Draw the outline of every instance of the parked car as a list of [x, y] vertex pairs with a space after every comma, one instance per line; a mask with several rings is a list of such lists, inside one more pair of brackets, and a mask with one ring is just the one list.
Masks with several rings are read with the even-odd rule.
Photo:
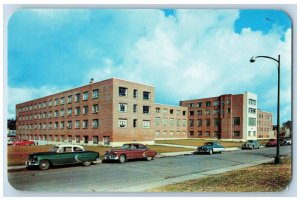
[[56, 146], [53, 146], [50, 150], [49, 152], [42, 152], [30, 154], [27, 159], [26, 164], [27, 167], [37, 167], [41, 170], [46, 170], [50, 168], [50, 166], [54, 166], [72, 164], [83, 164], [84, 166], [88, 166], [92, 163], [97, 163], [101, 162], [101, 160], [98, 152], [90, 151], [85, 151], [83, 147], [78, 145], [60, 145]]
[[291, 138], [284, 138], [280, 140], [280, 145], [283, 146], [287, 145], [291, 145]]
[[225, 151], [225, 147], [220, 144], [221, 143], [215, 142], [207, 142], [202, 146], [197, 147], [197, 152], [203, 152], [211, 154], [218, 152], [223, 153]]
[[30, 140], [18, 140], [20, 141], [15, 141], [10, 145], [15, 146], [30, 146], [35, 145], [35, 142]]
[[142, 144], [134, 143], [127, 143], [129, 144], [124, 144], [121, 148], [117, 149], [111, 149], [108, 151], [106, 151], [104, 156], [104, 160], [116, 160], [120, 162], [120, 163], [124, 163], [128, 160], [133, 159], [146, 159], [149, 161], [154, 159], [154, 158], [157, 154], [157, 152], [148, 148], [148, 147]]
[[256, 140], [248, 140], [247, 142], [242, 145], [242, 149], [259, 149], [260, 147], [260, 143]]
[[273, 147], [277, 146], [277, 140], [275, 139], [271, 139], [268, 143], [267, 142], [265, 146], [268, 147]]

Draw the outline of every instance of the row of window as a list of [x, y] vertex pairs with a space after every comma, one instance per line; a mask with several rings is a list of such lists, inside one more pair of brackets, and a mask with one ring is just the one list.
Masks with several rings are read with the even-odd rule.
[[[32, 124], [21, 125], [17, 128], [20, 130], [24, 130], [43, 129], [45, 130], [46, 129], [52, 130], [50, 129], [65, 129], [65, 127], [69, 129], [71, 129], [73, 125], [73, 122], [74, 122], [74, 126], [75, 128], [79, 128], [82, 126], [82, 128], [88, 128], [89, 124], [89, 120], [85, 120], [79, 121], [81, 120], [75, 120], [77, 121], [66, 121], [68, 122], [63, 121], [59, 122], [55, 122]], [[98, 128], [100, 124], [100, 123], [99, 119], [93, 119], [92, 122], [92, 128]], [[66, 126], [65, 124], [66, 122]], [[82, 124], [81, 123], [82, 121]]]
[[[128, 112], [128, 104], [126, 103], [119, 103], [119, 108], [118, 106], [119, 112]], [[144, 106], [146, 105], [142, 106], [143, 115], [144, 114], [150, 114], [150, 106]], [[138, 106], [137, 104], [133, 104], [133, 108], [132, 109], [133, 113], [139, 112], [138, 111]]]
[[[211, 101], [208, 101], [204, 102], [199, 102], [195, 104], [196, 103], [190, 103], [188, 106], [189, 108], [202, 107], [203, 104], [201, 103], [205, 103], [206, 108], [207, 107], [210, 107], [211, 105]], [[213, 106], [219, 106], [221, 103], [222, 107], [224, 105], [224, 101], [223, 100], [221, 101], [213, 101]], [[231, 101], [230, 99], [227, 99], [226, 102], [227, 105], [230, 105]]]
[[[60, 109], [62, 110], [55, 110], [53, 113], [52, 111], [40, 113], [24, 116], [18, 118], [19, 121], [24, 120], [42, 119], [52, 118], [53, 116], [56, 117], [62, 117], [66, 116], [65, 113], [65, 109]], [[99, 112], [99, 106], [98, 104], [94, 104], [93, 106], [92, 104], [92, 108], [91, 112], [93, 113], [95, 113]], [[74, 109], [74, 113], [76, 116], [81, 114], [81, 107], [77, 107], [75, 108]], [[82, 114], [88, 114], [89, 108], [88, 106], [83, 106], [82, 109]], [[68, 108], [67, 111], [67, 116], [71, 116], [73, 114], [73, 110], [72, 108]]]
[[[168, 111], [168, 109], [164, 108], [163, 107], [162, 111], [160, 107], [156, 107], [156, 112], [157, 114], [162, 113], [163, 115], [167, 115], [169, 113], [170, 115], [173, 115], [174, 113], [174, 109], [169, 109], [169, 112]], [[186, 115], [186, 111], [182, 111], [182, 112], [181, 114], [181, 110], [176, 110], [176, 115], [178, 116], [182, 114], [184, 116]]]
[[[124, 97], [128, 97], [128, 88], [124, 87], [119, 87], [119, 96]], [[142, 94], [143, 100], [150, 100], [151, 98], [151, 93], [147, 91], [143, 91]], [[133, 98], [138, 98], [139, 94], [138, 90], [137, 89], [133, 89]]]
[[[213, 137], [221, 137], [220, 134], [220, 132], [218, 131], [212, 131], [214, 132], [208, 131], [197, 131], [197, 136], [203, 136], [204, 133], [204, 136], [209, 137], [210, 137], [212, 133]], [[240, 131], [233, 131], [233, 137], [239, 137], [240, 135]], [[189, 135], [191, 136], [195, 136], [195, 132], [193, 131], [189, 131]]]
[[[158, 126], [162, 126], [160, 125], [167, 126], [174, 126], [175, 124], [175, 119], [173, 118], [167, 119], [169, 118], [164, 118], [156, 117], [155, 120], [155, 125]], [[176, 126], [179, 127], [182, 125], [182, 127], [186, 127], [186, 121], [185, 119], [181, 120], [180, 119], [176, 119]]]
[[272, 115], [267, 114], [267, 115], [262, 114], [258, 114], [258, 118], [262, 119], [266, 119], [272, 121]]
[[[46, 135], [26, 135], [25, 134], [20, 136], [21, 139], [30, 140], [47, 141], [61, 142], [65, 142], [72, 143], [73, 138], [72, 135], [68, 135], [66, 139], [66, 136], [64, 135], [53, 135], [55, 136], [49, 135], [48, 136]], [[75, 143], [81, 143], [81, 141], [86, 144], [90, 141], [89, 140], [88, 136], [84, 136], [80, 137], [81, 136], [75, 136], [74, 141], [75, 139]], [[92, 139], [93, 144], [98, 144], [99, 142], [99, 136], [93, 136]]]
[[[197, 113], [197, 115], [201, 115], [205, 114], [206, 115], [210, 115], [211, 113], [211, 110], [205, 110], [203, 113], [203, 110], [198, 110]], [[224, 114], [224, 109], [220, 110], [217, 109], [213, 110], [212, 109], [212, 113], [215, 115], [217, 115], [221, 113], [222, 114]], [[189, 115], [192, 116], [194, 116], [196, 112], [197, 111], [189, 111]], [[227, 113], [230, 113], [231, 111], [231, 109], [229, 108], [227, 108]]]
[[[233, 125], [236, 126], [240, 125], [240, 117], [234, 117], [233, 120]], [[218, 118], [214, 118], [213, 121], [213, 125], [215, 126], [219, 126], [220, 124], [220, 119]], [[209, 118], [204, 120], [204, 125], [207, 126], [211, 126], [211, 118], [210, 120]], [[203, 120], [201, 119], [197, 119], [197, 126], [199, 127], [203, 126]], [[192, 127], [194, 126], [194, 119], [189, 119], [189, 126]]]
[[[22, 108], [18, 108], [17, 111], [17, 112], [21, 112], [34, 110], [48, 107], [52, 107], [53, 105], [53, 100], [49, 100], [49, 101], [40, 102], [33, 105], [23, 106]], [[54, 106], [63, 105], [65, 104], [65, 98], [64, 96], [59, 98], [54, 99]], [[92, 90], [92, 99], [98, 99], [99, 97], [99, 89], [96, 89]], [[85, 101], [89, 99], [89, 91], [87, 91], [82, 93], [82, 100]], [[80, 102], [81, 98], [81, 93], [78, 93], [74, 95], [74, 102]], [[68, 97], [67, 95], [67, 104], [72, 103], [73, 99], [73, 95], [69, 95]]]
[[258, 128], [259, 131], [265, 132], [272, 131], [272, 128]]
[[[128, 128], [128, 119], [124, 118], [120, 118], [118, 121], [118, 127], [121, 128]], [[143, 120], [142, 123], [142, 128], [150, 128], [150, 122], [151, 124], [150, 120]], [[138, 119], [133, 119], [133, 120], [132, 124], [133, 123], [132, 127], [135, 128], [139, 127], [138, 124], [138, 122], [139, 124]]]
[[168, 136], [179, 135], [184, 135], [184, 136], [186, 135], [186, 131], [175, 131], [177, 132], [173, 131], [168, 131], [170, 132], [166, 131], [162, 131], [162, 132], [158, 130], [156, 131], [155, 132], [156, 137], [170, 135]]

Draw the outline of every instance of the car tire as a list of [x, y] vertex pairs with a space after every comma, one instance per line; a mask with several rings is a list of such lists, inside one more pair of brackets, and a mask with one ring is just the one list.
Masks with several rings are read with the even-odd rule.
[[209, 151], [210, 156], [211, 155], [213, 154], [213, 150], [211, 148]]
[[251, 146], [251, 149], [254, 149], [254, 146]]
[[126, 157], [123, 153], [121, 156], [120, 154], [119, 161], [121, 164], [122, 164], [126, 162]]
[[223, 151], [219, 152], [222, 154], [225, 152]]
[[148, 156], [145, 158], [149, 161], [153, 160], [153, 157], [149, 156]]
[[40, 161], [39, 165], [39, 169], [42, 170], [48, 170], [50, 166], [50, 162], [47, 160], [43, 160], [41, 161]]
[[84, 167], [85, 165], [86, 167], [91, 165], [91, 161], [84, 161], [83, 163]]

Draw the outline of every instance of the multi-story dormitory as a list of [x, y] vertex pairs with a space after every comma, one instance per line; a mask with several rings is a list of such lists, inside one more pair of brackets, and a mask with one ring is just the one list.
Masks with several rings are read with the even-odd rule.
[[248, 93], [237, 95], [224, 95], [213, 98], [181, 101], [179, 106], [164, 105], [155, 103], [155, 90], [153, 86], [136, 83], [114, 78], [93, 83], [66, 91], [16, 105], [17, 135], [17, 139], [29, 139], [41, 142], [54, 143], [70, 143], [88, 145], [108, 145], [117, 146], [127, 142], [138, 142], [148, 144], [153, 144], [155, 139], [206, 138], [217, 138], [223, 140], [239, 140], [256, 139], [259, 134], [259, 129], [257, 129], [257, 116], [256, 95]]

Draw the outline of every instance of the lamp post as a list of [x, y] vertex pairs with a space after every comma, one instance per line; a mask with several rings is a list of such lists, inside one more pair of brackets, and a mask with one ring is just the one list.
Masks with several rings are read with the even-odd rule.
[[265, 58], [273, 60], [276, 62], [277, 62], [278, 68], [278, 87], [277, 104], [277, 147], [276, 151], [275, 164], [279, 164], [281, 162], [279, 154], [280, 147], [279, 143], [280, 125], [280, 55], [278, 55], [278, 59], [273, 58], [268, 56], [256, 56], [251, 58], [250, 61], [252, 63], [254, 63], [256, 58]]

